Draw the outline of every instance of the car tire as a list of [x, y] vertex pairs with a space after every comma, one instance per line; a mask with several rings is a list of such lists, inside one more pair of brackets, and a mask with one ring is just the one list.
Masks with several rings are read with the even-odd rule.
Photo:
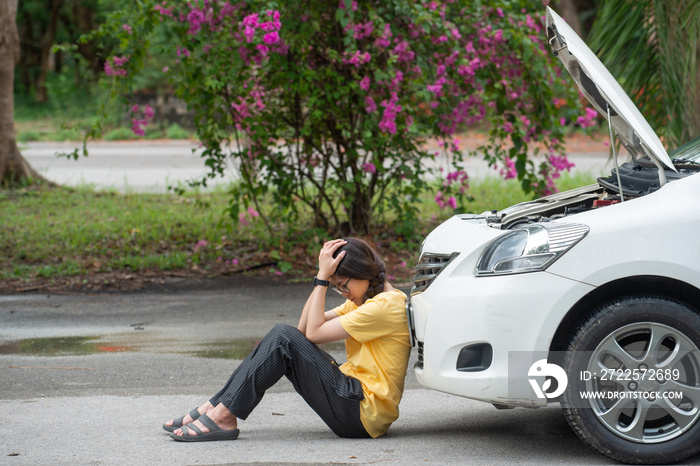
[[[675, 463], [700, 451], [700, 331], [700, 316], [696, 310], [685, 304], [664, 297], [652, 296], [638, 296], [618, 299], [602, 306], [580, 324], [571, 336], [563, 361], [569, 384], [561, 399], [561, 405], [568, 423], [582, 440], [601, 453], [617, 461], [633, 464]], [[590, 393], [599, 392], [609, 399], [590, 399]], [[660, 398], [647, 397], [652, 393], [663, 393]], [[681, 398], [667, 399], [663, 398], [682, 394]], [[589, 393], [588, 398], [581, 397], [583, 392]]]

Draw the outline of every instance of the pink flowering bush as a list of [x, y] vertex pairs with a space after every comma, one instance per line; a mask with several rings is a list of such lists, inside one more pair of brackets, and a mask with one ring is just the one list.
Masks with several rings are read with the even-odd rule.
[[[426, 1], [412, 0], [354, 0], [287, 2], [217, 0], [166, 1], [142, 0], [135, 9], [115, 13], [102, 34], [119, 37], [120, 46], [106, 74], [116, 92], [127, 93], [145, 60], [149, 37], [166, 32], [177, 39], [177, 46], [161, 52], [170, 56], [166, 78], [195, 114], [197, 132], [211, 177], [222, 174], [229, 156], [236, 161], [241, 181], [232, 189], [231, 218], [238, 219], [253, 204], [262, 217], [292, 219], [311, 210], [315, 225], [330, 231], [368, 232], [377, 220], [394, 220], [396, 230], [409, 236], [415, 231], [420, 195], [435, 188], [434, 200], [442, 207], [456, 210], [468, 196], [468, 175], [461, 166], [465, 154], [458, 141], [459, 134], [477, 125], [489, 132], [488, 141], [476, 151], [506, 178], [518, 178], [525, 190], [545, 194], [553, 189], [552, 180], [570, 166], [563, 152], [564, 121], [571, 121], [583, 112], [569, 79], [563, 77], [552, 55], [545, 48], [542, 4], [525, 0], [484, 2], [461, 0]], [[450, 168], [430, 174], [424, 162], [436, 155], [428, 149], [428, 140], [437, 140]], [[275, 200], [273, 208], [261, 209], [259, 203], [266, 194]]]
[[154, 116], [154, 111], [149, 105], [145, 105], [141, 108], [137, 105], [133, 105], [130, 110], [131, 116], [132, 116], [131, 120], [132, 124], [131, 130], [136, 136], [143, 137], [145, 134], [145, 129], [149, 122]]

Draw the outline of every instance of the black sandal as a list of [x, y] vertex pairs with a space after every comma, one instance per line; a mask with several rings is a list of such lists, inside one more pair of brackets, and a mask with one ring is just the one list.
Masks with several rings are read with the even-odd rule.
[[[173, 420], [173, 424], [169, 426], [163, 423], [163, 429], [169, 432], [173, 432], [179, 428], [183, 427], [183, 421], [185, 416]], [[189, 414], [193, 421], [199, 418], [200, 414], [197, 408], [194, 408]]]
[[[239, 429], [229, 430], [223, 430], [205, 414], [203, 414], [199, 417], [199, 421], [211, 431], [204, 434], [197, 426], [191, 423], [182, 427], [183, 435], [179, 436], [174, 433], [169, 434], [174, 440], [188, 442], [200, 442], [226, 440], [234, 440], [238, 438], [239, 434]], [[190, 434], [190, 430], [197, 434], [195, 435]]]

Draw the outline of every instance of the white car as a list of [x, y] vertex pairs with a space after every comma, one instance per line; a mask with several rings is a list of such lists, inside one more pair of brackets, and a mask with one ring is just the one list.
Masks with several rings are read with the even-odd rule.
[[700, 137], [667, 154], [660, 140], [612, 76], [574, 31], [553, 11], [547, 7], [548, 42], [591, 103], [609, 121], [609, 125], [632, 158], [596, 184], [479, 215], [456, 215], [432, 231], [423, 243], [407, 311], [419, 358], [414, 369], [418, 380], [429, 388], [494, 404], [498, 408], [546, 406], [548, 402], [560, 402], [569, 424], [587, 444], [615, 460], [632, 463], [671, 463], [698, 453], [700, 444], [700, 176], [694, 176], [700, 169]]

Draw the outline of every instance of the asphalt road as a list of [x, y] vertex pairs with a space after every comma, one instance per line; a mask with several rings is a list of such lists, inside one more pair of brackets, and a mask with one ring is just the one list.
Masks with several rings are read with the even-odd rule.
[[[169, 186], [182, 184], [207, 172], [200, 150], [193, 141], [170, 141], [93, 142], [88, 145], [90, 156], [75, 160], [55, 156], [61, 153], [68, 153], [79, 147], [80, 143], [34, 142], [23, 143], [21, 149], [23, 155], [37, 171], [51, 181], [67, 186], [92, 185], [101, 189], [114, 189], [119, 191], [144, 192], [165, 192]], [[569, 160], [575, 164], [574, 171], [589, 173], [595, 176], [607, 174], [612, 166], [607, 149], [602, 144], [575, 148], [568, 154]], [[498, 176], [497, 172], [478, 157], [466, 157], [463, 166], [471, 178], [478, 179], [488, 176]], [[212, 180], [209, 185], [229, 183], [238, 176], [232, 163], [223, 177]], [[441, 168], [447, 163], [441, 156], [433, 163]]]
[[[244, 464], [248, 463], [417, 464], [467, 463], [472, 464], [612, 464], [588, 448], [575, 436], [558, 408], [497, 410], [490, 405], [421, 388], [410, 369], [400, 417], [385, 437], [374, 440], [337, 439], [284, 379], [268, 392], [254, 413], [240, 424], [241, 437], [234, 442], [187, 444], [172, 441], [160, 427], [165, 420], [185, 414], [218, 390], [246, 352], [277, 322], [294, 324], [309, 291], [309, 285], [259, 278], [231, 277], [208, 281], [170, 281], [157, 288], [126, 294], [40, 294], [0, 295], [0, 411], [4, 414], [0, 429], [0, 464], [23, 465], [90, 464]], [[336, 344], [326, 348], [342, 360], [343, 348]], [[329, 293], [329, 306], [340, 301]]]

